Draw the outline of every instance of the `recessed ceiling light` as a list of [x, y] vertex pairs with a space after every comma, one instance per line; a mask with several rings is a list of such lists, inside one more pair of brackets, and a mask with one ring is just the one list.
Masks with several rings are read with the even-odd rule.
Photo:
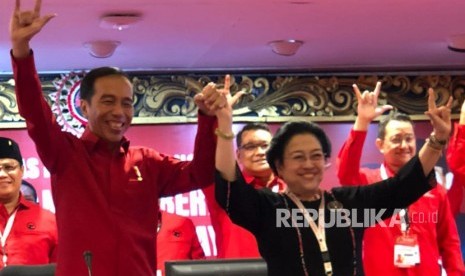
[[291, 1], [288, 3], [295, 5], [303, 5], [314, 4], [310, 1]]
[[448, 40], [448, 48], [453, 51], [460, 52], [465, 52], [465, 34], [457, 34], [459, 35], [454, 35], [449, 37]]
[[141, 20], [142, 16], [138, 13], [113, 13], [111, 14], [107, 14], [101, 17], [100, 26], [100, 27], [109, 29], [113, 29], [122, 30], [127, 28], [132, 25]]
[[287, 56], [291, 56], [295, 54], [302, 45], [304, 42], [300, 40], [292, 39], [288, 39], [286, 40], [280, 40], [272, 41], [268, 43], [274, 53], [281, 55]]
[[89, 50], [89, 54], [94, 57], [99, 58], [107, 58], [111, 56], [112, 56], [116, 49], [120, 44], [120, 42], [119, 41], [109, 40], [97, 40], [95, 41], [91, 41], [84, 43], [84, 46], [88, 48]]

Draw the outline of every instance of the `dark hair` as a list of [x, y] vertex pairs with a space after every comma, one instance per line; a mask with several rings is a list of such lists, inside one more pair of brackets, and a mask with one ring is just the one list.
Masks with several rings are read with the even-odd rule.
[[320, 143], [322, 147], [323, 152], [326, 159], [330, 157], [331, 153], [331, 143], [329, 139], [323, 129], [318, 125], [316, 123], [304, 121], [294, 121], [292, 122], [288, 122], [283, 125], [280, 128], [274, 136], [271, 141], [270, 146], [266, 154], [266, 158], [269, 165], [273, 172], [277, 175], [276, 161], [283, 162], [284, 149], [288, 144], [291, 139], [296, 135], [303, 134], [310, 134], [316, 137]]
[[80, 87], [80, 99], [90, 102], [92, 97], [94, 94], [94, 85], [96, 80], [103, 77], [115, 75], [124, 77], [130, 80], [128, 75], [119, 69], [114, 67], [100, 67], [90, 70], [84, 77], [81, 82]]
[[254, 130], [263, 130], [271, 133], [271, 131], [268, 125], [264, 123], [252, 122], [251, 123], [247, 123], [240, 131], [237, 135], [236, 142], [236, 144], [238, 148], [242, 146], [242, 136], [244, 132]]
[[410, 116], [404, 113], [393, 110], [385, 117], [381, 120], [380, 121], [378, 127], [378, 138], [384, 140], [386, 132], [386, 128], [387, 124], [391, 121], [399, 121], [406, 122], [410, 123], [413, 128], [413, 122], [410, 117]]
[[21, 191], [23, 194], [24, 196], [26, 193], [26, 191], [30, 192], [33, 198], [35, 203], [38, 203], [38, 199], [37, 192], [33, 185], [30, 183], [24, 180], [22, 180], [21, 185]]

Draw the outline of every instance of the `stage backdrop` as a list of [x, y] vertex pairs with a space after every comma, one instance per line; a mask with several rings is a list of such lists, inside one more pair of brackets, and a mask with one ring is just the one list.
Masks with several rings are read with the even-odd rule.
[[[161, 124], [157, 125], [133, 125], [126, 135], [131, 141], [131, 145], [141, 145], [151, 147], [163, 153], [174, 155], [183, 160], [192, 160], [193, 143], [196, 132], [196, 124]], [[216, 256], [215, 234], [211, 226], [202, 191], [192, 191], [192, 192], [179, 195], [161, 200], [161, 208], [167, 211], [191, 218], [196, 226], [200, 241], [207, 257], [212, 257]], [[39, 159], [33, 143], [24, 129], [14, 129], [8, 130], [0, 130], [0, 136], [10, 137], [19, 143], [23, 155], [25, 168], [24, 179], [32, 183], [38, 191], [40, 203], [44, 208], [54, 211], [54, 207], [50, 189], [50, 175]], [[325, 189], [339, 185], [336, 175], [336, 157], [340, 148], [352, 127], [352, 123], [321, 123], [332, 141], [333, 150], [331, 158], [331, 165], [325, 173], [324, 181], [322, 185]], [[371, 167], [379, 166], [382, 157], [374, 144], [376, 137], [377, 128], [374, 123], [370, 128], [364, 149], [362, 164]], [[431, 127], [428, 122], [416, 122], [417, 143], [421, 144], [431, 131]], [[243, 124], [237, 124], [233, 127], [237, 134]], [[270, 124], [274, 132], [278, 127], [279, 123]], [[440, 164], [446, 172], [448, 172], [443, 159]], [[450, 175], [446, 179], [450, 181]], [[462, 213], [464, 209], [462, 205]]]

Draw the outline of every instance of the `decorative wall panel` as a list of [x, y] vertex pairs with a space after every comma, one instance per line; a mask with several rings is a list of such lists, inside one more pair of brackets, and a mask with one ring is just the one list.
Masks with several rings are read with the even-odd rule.
[[[382, 92], [379, 98], [379, 104], [390, 104], [415, 118], [421, 118], [427, 104], [427, 89], [432, 86], [438, 95], [437, 104], [444, 104], [451, 95], [454, 99], [453, 113], [458, 113], [464, 99], [465, 77], [461, 75], [427, 75], [419, 74], [391, 75], [393, 74], [322, 76], [299, 74], [240, 74], [232, 74], [231, 89], [232, 94], [242, 91], [246, 92], [236, 106], [234, 112], [236, 121], [248, 121], [255, 120], [272, 122], [283, 121], [298, 117], [311, 117], [315, 121], [337, 121], [354, 120], [356, 105], [352, 84], [356, 83], [361, 90], [372, 89], [377, 81], [382, 81]], [[197, 110], [193, 98], [208, 82], [214, 82], [220, 85], [224, 82], [224, 75], [179, 74], [173, 75], [139, 72], [129, 73], [134, 86], [135, 97], [134, 102], [135, 110], [134, 123], [182, 123], [195, 121]], [[79, 85], [84, 72], [72, 72], [65, 74], [41, 75], [43, 93], [63, 127], [71, 131], [82, 132], [85, 121], [79, 108]], [[0, 76], [0, 127], [24, 127], [23, 120], [19, 115], [14, 93], [14, 82], [10, 76]]]

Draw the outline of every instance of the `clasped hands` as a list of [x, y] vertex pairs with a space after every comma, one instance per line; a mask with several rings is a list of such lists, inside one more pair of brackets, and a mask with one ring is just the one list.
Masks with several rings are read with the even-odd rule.
[[231, 78], [229, 74], [225, 76], [224, 86], [222, 87], [212, 82], [208, 83], [202, 90], [202, 91], [194, 96], [194, 100], [196, 104], [201, 112], [207, 115], [214, 116], [220, 116], [222, 115], [232, 117], [232, 107], [244, 93], [243, 91], [239, 91], [233, 96], [231, 95], [230, 90], [230, 86]]

